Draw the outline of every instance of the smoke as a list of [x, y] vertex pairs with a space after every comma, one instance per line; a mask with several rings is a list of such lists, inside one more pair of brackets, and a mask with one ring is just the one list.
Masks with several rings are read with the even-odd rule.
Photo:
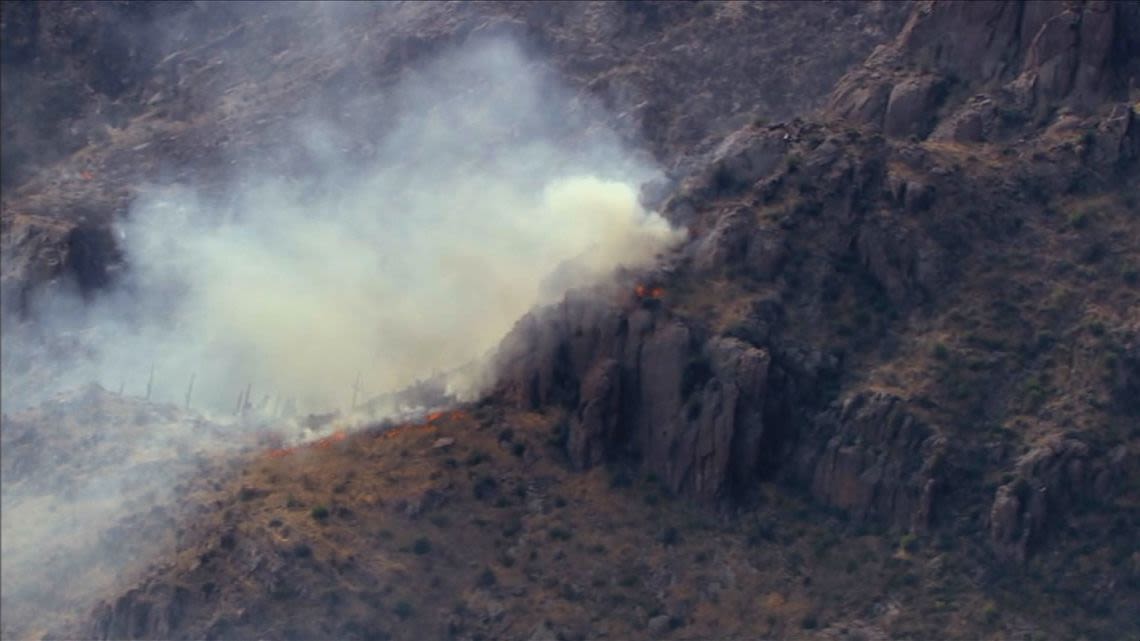
[[[357, 377], [363, 382], [362, 398], [480, 361], [527, 310], [575, 288], [603, 281], [617, 269], [642, 267], [679, 238], [679, 232], [637, 202], [638, 186], [656, 176], [653, 166], [623, 148], [592, 105], [573, 96], [505, 39], [487, 39], [447, 52], [380, 96], [355, 96], [356, 104], [383, 104], [389, 111], [374, 114], [375, 130], [357, 131], [316, 115], [298, 118], [254, 158], [236, 158], [239, 170], [219, 196], [187, 184], [146, 189], [117, 229], [128, 267], [120, 289], [88, 305], [60, 295], [34, 302], [38, 331], [72, 335], [81, 347], [53, 357], [51, 384], [34, 383], [38, 395], [93, 381], [112, 391], [129, 380], [129, 391], [140, 393], [148, 380], [153, 400], [181, 403], [194, 376], [193, 405], [215, 411], [232, 410], [239, 391], [252, 384], [251, 402], [294, 399], [300, 408], [313, 412], [348, 406]], [[304, 173], [281, 176], [269, 159], [298, 154], [306, 160]], [[30, 378], [5, 370], [5, 390], [32, 400]], [[45, 355], [38, 350], [28, 360], [43, 370]], [[372, 152], [362, 159], [355, 143], [364, 140]]]
[[[381, 92], [365, 85], [343, 97], [347, 118], [307, 110], [240, 155], [219, 160], [232, 168], [224, 184], [165, 183], [146, 186], [114, 231], [126, 261], [114, 289], [88, 301], [65, 282], [29, 300], [30, 320], [2, 319], [4, 433], [4, 606], [16, 631], [46, 619], [54, 609], [82, 613], [86, 596], [52, 596], [73, 577], [84, 577], [85, 595], [97, 594], [140, 551], [113, 548], [117, 535], [78, 536], [75, 529], [81, 520], [87, 533], [130, 530], [150, 504], [167, 505], [163, 519], [180, 516], [166, 491], [192, 475], [201, 463], [251, 440], [177, 408], [187, 404], [207, 416], [229, 415], [244, 389], [254, 407], [274, 408], [291, 398], [300, 412], [325, 412], [444, 373], [457, 396], [477, 394], [491, 352], [518, 319], [534, 306], [556, 300], [571, 289], [607, 283], [617, 269], [645, 267], [682, 236], [665, 221], [639, 204], [638, 188], [658, 175], [651, 163], [624, 147], [595, 106], [571, 93], [509, 40], [487, 37], [445, 52], [424, 66], [406, 70], [399, 83]], [[300, 29], [299, 46], [327, 45], [329, 33]], [[319, 87], [298, 102], [323, 106], [330, 102]], [[196, 105], [212, 104], [206, 90], [195, 95]], [[151, 401], [146, 405], [114, 394], [119, 391]]]

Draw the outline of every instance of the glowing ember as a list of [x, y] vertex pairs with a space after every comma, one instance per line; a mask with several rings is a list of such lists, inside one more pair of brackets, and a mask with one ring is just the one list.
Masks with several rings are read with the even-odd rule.
[[634, 291], [635, 295], [640, 299], [659, 299], [663, 297], [665, 293], [664, 287], [649, 287], [639, 284], [635, 286]]
[[348, 437], [345, 431], [339, 431], [331, 435], [316, 441], [312, 446], [317, 448], [326, 449], [335, 443], [343, 441]]

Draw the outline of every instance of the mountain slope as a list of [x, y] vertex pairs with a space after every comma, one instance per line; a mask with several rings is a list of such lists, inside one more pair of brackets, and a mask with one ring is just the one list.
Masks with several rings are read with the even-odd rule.
[[[644, 195], [690, 237], [649, 273], [622, 274], [614, 290], [582, 291], [522, 319], [500, 347], [496, 388], [477, 404], [410, 425], [383, 425], [296, 451], [268, 450], [226, 463], [232, 478], [192, 500], [199, 515], [174, 551], [79, 623], [55, 622], [58, 634], [116, 638], [603, 638], [803, 637], [808, 638], [1107, 638], [1140, 632], [1140, 560], [1132, 535], [1140, 525], [1140, 223], [1140, 117], [1135, 89], [1140, 14], [1135, 3], [922, 3], [913, 5], [727, 4], [408, 6], [410, 33], [375, 37], [394, 56], [390, 73], [468, 29], [499, 29], [534, 43], [575, 86], [604, 97], [628, 136], [639, 134], [673, 180]], [[847, 70], [837, 35], [818, 57], [798, 48], [819, 20], [848, 12], [866, 62]], [[793, 73], [797, 97], [770, 98], [781, 75], [749, 74], [788, 57], [828, 74]], [[42, 197], [42, 188], [28, 181], [11, 203]]]

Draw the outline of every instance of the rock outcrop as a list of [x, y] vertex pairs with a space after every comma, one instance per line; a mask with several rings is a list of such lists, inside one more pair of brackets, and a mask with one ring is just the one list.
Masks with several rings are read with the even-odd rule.
[[1055, 436], [1021, 456], [1015, 464], [1015, 478], [997, 488], [988, 516], [990, 537], [997, 554], [1006, 560], [1024, 562], [1033, 546], [1039, 543], [1065, 514], [1082, 505], [1086, 508], [1111, 500], [1116, 490], [1130, 473], [1135, 474], [1136, 462], [1125, 446], [1117, 446], [1108, 452], [1097, 453], [1087, 444], [1078, 439]]
[[[1126, 101], [1140, 69], [1135, 54], [1139, 51], [1140, 13], [1133, 3], [1092, 1], [1082, 2], [921, 2], [894, 42], [879, 48], [864, 65], [841, 80], [829, 106], [831, 114], [881, 130], [889, 136], [924, 138], [933, 132], [936, 138], [967, 142], [996, 139], [1003, 125], [1044, 121], [1060, 104], [1089, 113], [1111, 101]], [[1014, 118], [1019, 122], [1003, 123], [1003, 118]]]
[[720, 497], [756, 475], [764, 426], [764, 409], [770, 358], [767, 352], [731, 337], [702, 338], [701, 333], [657, 308], [640, 308], [627, 312], [585, 298], [570, 299], [538, 316], [528, 316], [505, 341], [503, 394], [524, 406], [562, 405], [572, 412], [567, 437], [570, 460], [581, 469], [627, 454], [638, 458], [674, 492], [707, 498]]
[[[880, 394], [858, 394], [795, 425], [780, 424], [772, 434], [768, 424], [786, 415], [782, 409], [799, 402], [797, 389], [811, 386], [825, 364], [807, 354], [783, 353], [777, 366], [769, 350], [729, 336], [707, 337], [661, 309], [637, 309], [627, 312], [584, 299], [569, 300], [519, 324], [505, 344], [501, 395], [527, 407], [561, 405], [569, 411], [567, 450], [572, 463], [583, 470], [608, 460], [633, 457], [675, 492], [706, 499], [746, 493], [763, 476], [777, 476], [806, 487], [821, 502], [846, 511], [856, 518], [924, 532], [930, 525], [946, 443], [938, 431], [917, 417], [901, 398]], [[791, 448], [790, 462], [773, 469], [764, 467], [783, 448]], [[756, 316], [759, 324], [765, 314], [761, 303]]]
[[845, 399], [835, 407], [819, 415], [797, 444], [793, 473], [822, 503], [846, 510], [853, 518], [889, 524], [905, 529], [925, 531], [929, 528], [934, 505], [934, 495], [938, 488], [940, 467], [947, 445], [945, 438], [909, 410], [902, 398], [880, 393], [863, 393]]

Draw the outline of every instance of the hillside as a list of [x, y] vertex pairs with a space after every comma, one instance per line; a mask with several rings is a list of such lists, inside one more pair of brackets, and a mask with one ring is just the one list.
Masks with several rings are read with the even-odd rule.
[[[813, 638], [1125, 638], [1139, 634], [1140, 562], [1134, 535], [1140, 523], [1140, 3], [997, 3], [567, 3], [409, 4], [327, 15], [312, 6], [205, 10], [197, 4], [138, 13], [133, 3], [39, 5], [41, 10], [4, 8], [6, 82], [31, 83], [57, 64], [73, 73], [60, 92], [86, 83], [92, 139], [64, 142], [76, 115], [59, 115], [33, 139], [20, 139], [30, 111], [55, 102], [5, 97], [5, 154], [32, 154], [38, 144], [61, 149], [4, 174], [4, 306], [20, 310], [30, 295], [75, 280], [90, 299], [112, 290], [123, 265], [110, 226], [137, 186], [159, 177], [222, 186], [224, 158], [250, 153], [315, 100], [343, 125], [382, 111], [384, 91], [443, 49], [486, 34], [518, 40], [542, 69], [600, 104], [606, 125], [665, 170], [641, 198], [687, 234], [649, 270], [621, 271], [612, 281], [576, 290], [520, 319], [493, 355], [494, 384], [478, 398], [398, 420], [312, 421], [319, 434], [291, 442], [284, 422], [216, 424], [200, 416], [99, 390], [4, 417], [4, 482], [28, 487], [50, 459], [54, 474], [32, 493], [53, 506], [5, 500], [4, 519], [92, 503], [58, 488], [155, 460], [179, 468], [170, 495], [131, 495], [131, 511], [91, 520], [92, 529], [128, 537], [129, 523], [145, 522], [127, 560], [63, 553], [57, 564], [90, 573], [83, 591], [52, 574], [57, 602], [5, 596], [5, 637], [182, 638]], [[113, 47], [83, 60], [67, 52], [52, 24], [130, 25], [133, 20], [185, 36], [139, 42], [123, 85], [91, 84], [101, 59], [124, 59]], [[141, 453], [62, 457], [94, 434], [133, 443]], [[197, 434], [157, 448], [133, 431], [164, 423], [174, 435], [196, 420]], [[330, 20], [338, 40], [282, 38], [304, 20]], [[385, 132], [382, 118], [354, 151], [364, 158]], [[306, 172], [301, 153], [279, 158], [281, 172]], [[126, 111], [120, 126], [103, 122], [108, 105]]]

